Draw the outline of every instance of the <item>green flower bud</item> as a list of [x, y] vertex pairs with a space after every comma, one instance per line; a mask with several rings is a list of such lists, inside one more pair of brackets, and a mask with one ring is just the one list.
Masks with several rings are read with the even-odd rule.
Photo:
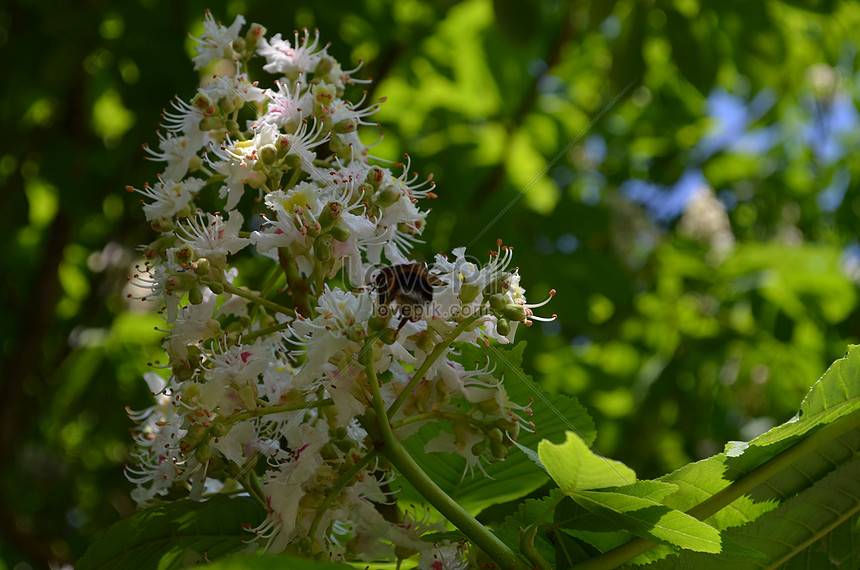
[[476, 299], [480, 291], [480, 287], [476, 284], [467, 282], [463, 283], [459, 292], [458, 296], [460, 300], [463, 304], [467, 304], [471, 302]]
[[511, 330], [510, 323], [507, 319], [503, 318], [498, 318], [497, 323], [497, 330], [501, 336], [505, 336], [509, 335]]
[[268, 144], [263, 146], [260, 150], [260, 156], [262, 163], [266, 165], [270, 165], [274, 164], [277, 159], [277, 149], [275, 145], [271, 144]]
[[212, 437], [219, 438], [225, 436], [230, 430], [233, 424], [229, 424], [220, 422], [216, 422], [211, 425], [209, 429], [209, 432]]
[[246, 42], [244, 38], [239, 37], [232, 41], [232, 46], [233, 50], [239, 53], [243, 53], [246, 49]]
[[345, 242], [350, 238], [351, 234], [349, 230], [344, 227], [339, 225], [334, 225], [331, 229], [330, 233], [334, 239], [340, 242]]
[[199, 287], [194, 287], [189, 290], [188, 301], [193, 305], [198, 305], [202, 303], [204, 299], [203, 298], [203, 294]]
[[211, 269], [211, 265], [210, 261], [206, 258], [199, 258], [196, 262], [195, 273], [199, 276], [204, 276], [208, 275]]
[[368, 322], [368, 331], [371, 333], [375, 333], [382, 330], [387, 328], [390, 321], [390, 311], [387, 311], [385, 317], [378, 314], [373, 315]]
[[260, 38], [265, 36], [267, 32], [266, 28], [259, 24], [252, 23], [245, 35], [246, 48], [250, 51], [254, 51]]
[[203, 443], [196, 447], [195, 453], [195, 457], [200, 463], [204, 463], [208, 462], [211, 457], [211, 446], [207, 443]]
[[488, 433], [489, 440], [493, 443], [502, 443], [504, 436], [502, 430], [497, 427], [493, 427]]
[[188, 290], [196, 286], [197, 282], [195, 277], [187, 273], [181, 273], [177, 274], [174, 274], [167, 278], [165, 285], [165, 289], [169, 291], [181, 291]]
[[508, 453], [508, 447], [503, 444], [504, 443], [491, 442], [490, 447], [491, 455], [496, 459], [500, 460], [504, 460]]
[[[213, 116], [207, 116], [202, 119], [199, 123], [199, 129], [202, 131], [210, 131], [218, 129], [223, 127], [223, 123], [221, 119], [217, 117]], [[223, 138], [223, 135], [218, 139]]]
[[472, 446], [470, 450], [472, 454], [477, 457], [481, 455], [485, 451], [486, 447], [486, 441], [481, 441], [476, 443]]
[[151, 226], [154, 231], [161, 233], [172, 231], [175, 227], [173, 220], [167, 217], [161, 216], [151, 222]]
[[330, 260], [332, 256], [332, 251], [330, 246], [328, 242], [322, 239], [314, 241], [314, 254], [316, 258], [320, 261], [325, 262]]
[[508, 303], [504, 296], [498, 293], [494, 293], [489, 298], [489, 304], [491, 308], [496, 310], [500, 310]]
[[389, 345], [393, 344], [397, 339], [397, 331], [391, 329], [387, 329], [381, 335], [380, 339], [384, 344]]
[[355, 131], [358, 127], [358, 121], [353, 118], [347, 118], [335, 124], [332, 129], [334, 133], [342, 134], [349, 133]]
[[502, 314], [510, 320], [516, 322], [520, 322], [526, 319], [528, 315], [527, 309], [523, 305], [515, 304], [507, 304], [502, 311]]
[[334, 68], [335, 60], [331, 56], [325, 55], [320, 58], [314, 71], [314, 75], [318, 77], [326, 76]]
[[328, 442], [321, 447], [319, 452], [321, 456], [324, 460], [333, 460], [337, 459], [339, 455], [336, 447], [332, 442]]
[[387, 207], [397, 202], [400, 198], [402, 194], [394, 185], [387, 185], [380, 189], [376, 199], [377, 204], [383, 207]]
[[357, 342], [359, 342], [363, 340], [365, 336], [363, 326], [357, 323], [350, 326], [346, 329], [346, 335], [348, 339]]
[[[231, 113], [236, 110], [239, 104], [239, 98], [235, 97], [223, 97], [219, 102], [219, 106], [224, 113]], [[228, 128], [232, 129], [229, 124], [231, 122], [236, 122], [231, 120], [228, 123]], [[238, 130], [238, 123], [235, 124]]]
[[212, 281], [205, 283], [212, 293], [219, 295], [224, 292], [224, 288], [223, 284], [219, 282]]

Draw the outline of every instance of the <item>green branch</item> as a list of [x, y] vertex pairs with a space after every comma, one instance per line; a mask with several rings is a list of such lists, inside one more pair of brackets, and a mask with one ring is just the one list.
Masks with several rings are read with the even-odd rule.
[[324, 514], [344, 490], [365, 467], [369, 463], [377, 457], [377, 450], [371, 450], [349, 470], [341, 475], [332, 488], [321, 505], [317, 508], [317, 512], [309, 530], [308, 535], [312, 541]]
[[332, 399], [322, 399], [312, 402], [299, 402], [291, 404], [286, 404], [268, 407], [256, 408], [255, 410], [234, 414], [226, 417], [219, 421], [225, 424], [230, 424], [245, 420], [289, 411], [302, 410], [318, 407], [333, 405]]
[[483, 316], [483, 312], [478, 311], [460, 323], [450, 334], [448, 338], [438, 345], [435, 348], [414, 374], [411, 380], [398, 396], [389, 408], [387, 412], [389, 417], [393, 417], [432, 365], [450, 346], [462, 332], [463, 332], [480, 317]]
[[372, 360], [365, 367], [366, 378], [373, 398], [373, 407], [384, 445], [378, 448], [380, 452], [421, 495], [425, 499], [481, 549], [504, 570], [512, 569], [525, 570], [530, 566], [487, 528], [480, 523], [440, 488], [421, 468], [406, 450], [395, 436], [389, 422]]
[[238, 287], [228, 282], [223, 282], [224, 291], [231, 293], [268, 308], [274, 311], [293, 317], [295, 317], [295, 311], [289, 308], [273, 302], [260, 296]]

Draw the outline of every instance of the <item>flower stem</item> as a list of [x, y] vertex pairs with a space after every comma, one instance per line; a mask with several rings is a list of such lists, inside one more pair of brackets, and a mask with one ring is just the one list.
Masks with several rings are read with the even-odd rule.
[[[481, 524], [439, 487], [421, 468], [406, 450], [395, 436], [389, 422], [372, 360], [364, 367], [369, 387], [373, 397], [373, 408], [376, 414], [378, 425], [383, 441], [378, 450], [423, 497], [503, 569], [527, 570], [529, 565], [487, 528]], [[452, 334], [452, 339], [456, 338], [457, 334]]]
[[310, 528], [308, 535], [312, 541], [323, 516], [328, 509], [341, 494], [348, 485], [353, 482], [355, 478], [377, 455], [376, 449], [370, 451], [350, 469], [341, 475], [332, 488], [321, 505], [317, 508], [317, 512]]
[[275, 332], [282, 330], [289, 326], [290, 322], [276, 323], [272, 325], [249, 333], [242, 336], [242, 342], [247, 343], [254, 340], [259, 337], [268, 335]]
[[238, 287], [228, 282], [224, 282], [223, 285], [225, 291], [244, 298], [280, 313], [293, 317], [295, 317], [295, 312], [294, 310], [268, 300], [260, 296]]
[[420, 381], [424, 375], [440, 356], [445, 352], [461, 333], [467, 329], [476, 320], [484, 314], [480, 312], [476, 313], [468, 317], [457, 326], [444, 341], [437, 345], [415, 373], [410, 381], [391, 405], [387, 412], [389, 417], [393, 417]]
[[321, 399], [313, 402], [300, 402], [262, 408], [256, 408], [255, 410], [234, 414], [226, 417], [221, 421], [226, 424], [231, 424], [253, 418], [280, 413], [288, 411], [302, 410], [317, 407], [321, 407], [333, 405], [332, 399]]

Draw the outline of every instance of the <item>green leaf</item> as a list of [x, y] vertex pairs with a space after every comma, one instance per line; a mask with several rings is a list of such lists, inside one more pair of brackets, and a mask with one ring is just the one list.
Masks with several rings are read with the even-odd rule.
[[721, 545], [720, 534], [718, 530], [686, 514], [651, 500], [614, 492], [598, 491], [578, 491], [570, 496], [580, 505], [593, 513], [609, 520], [620, 528], [642, 537], [661, 543], [701, 552], [720, 553]]
[[691, 20], [684, 17], [679, 11], [672, 9], [666, 9], [667, 23], [666, 32], [672, 47], [673, 60], [685, 78], [704, 95], [708, 95], [713, 87], [717, 72], [717, 55], [714, 47], [716, 31], [708, 25], [707, 19], [697, 16]]
[[[734, 570], [757, 569], [763, 566], [780, 566], [788, 563], [788, 567], [813, 569], [835, 567], [855, 568], [860, 562], [860, 459], [855, 453], [855, 458], [815, 484], [806, 491], [787, 501], [778, 508], [765, 514], [752, 523], [725, 531], [724, 539], [735, 546], [718, 556], [704, 555], [684, 552], [655, 566], [661, 568], [695, 568], [704, 570], [725, 568], [730, 561]], [[747, 550], [758, 549], [760, 560], [751, 560]]]
[[572, 432], [567, 432], [566, 442], [558, 445], [543, 440], [538, 446], [538, 456], [551, 477], [559, 486], [563, 493], [570, 495], [583, 490], [628, 485], [636, 481], [636, 473], [620, 462], [603, 457], [593, 452], [582, 438]]
[[263, 512], [253, 501], [243, 498], [229, 498], [219, 495], [204, 502], [180, 501], [144, 510], [111, 526], [102, 538], [91, 546], [75, 566], [81, 570], [114, 568], [126, 570], [155, 568], [168, 570], [213, 560], [248, 549], [247, 540], [254, 536], [242, 528], [242, 525], [258, 526], [263, 521]]
[[[520, 539], [522, 530], [535, 523], [551, 523], [549, 519], [555, 502], [558, 501], [559, 493], [558, 489], [553, 489], [548, 496], [540, 499], [528, 499], [519, 505], [517, 512], [507, 517], [501, 525], [494, 531], [497, 536], [511, 548], [516, 551], [520, 551]], [[556, 555], [555, 550], [546, 535], [546, 531], [540, 531], [535, 535], [534, 546], [538, 553], [546, 560], [553, 560]], [[547, 528], [549, 524], [541, 528]]]
[[[537, 489], [548, 481], [548, 476], [526, 455], [513, 446], [506, 459], [483, 466], [486, 477], [477, 470], [475, 476], [466, 473], [466, 459], [453, 453], [424, 453], [424, 447], [444, 429], [450, 431], [450, 427], [442, 422], [430, 422], [404, 442], [404, 446], [433, 481], [468, 511], [476, 514], [488, 506], [517, 499]], [[510, 401], [531, 407], [532, 415], [525, 417], [534, 424], [534, 433], [521, 429], [518, 438], [518, 444], [534, 450], [542, 438], [561, 441], [566, 430], [575, 430], [590, 442], [594, 441], [596, 433], [592, 420], [576, 399], [558, 395], [548, 396], [520, 368], [525, 343], [521, 342], [512, 348], [461, 346], [459, 360], [465, 364], [489, 361], [489, 368], [494, 370], [497, 377], [502, 378]], [[402, 502], [423, 500], [402, 477], [393, 482], [392, 488], [402, 487], [402, 492], [399, 498]]]

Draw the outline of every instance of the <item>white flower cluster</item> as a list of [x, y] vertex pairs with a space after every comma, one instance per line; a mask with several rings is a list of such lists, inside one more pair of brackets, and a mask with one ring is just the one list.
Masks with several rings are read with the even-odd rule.
[[[404, 440], [425, 421], [437, 421], [448, 426], [425, 450], [460, 453], [471, 469], [485, 461], [503, 459], [529, 410], [510, 401], [492, 369], [468, 369], [456, 360], [456, 342], [511, 341], [517, 323], [532, 317], [516, 272], [507, 272], [512, 250], [501, 247], [483, 268], [466, 260], [464, 247], [456, 250], [451, 261], [440, 255], [429, 269], [406, 258], [427, 216], [416, 203], [432, 195], [433, 183], [394, 173], [369, 155], [357, 132], [377, 107], [343, 100], [345, 89], [357, 81], [320, 45], [317, 32], [296, 32], [289, 41], [254, 24], [240, 37], [244, 17], [225, 28], [207, 12], [194, 68], [212, 64], [218, 69], [187, 103], [177, 98], [163, 119], [166, 130], [149, 156], [166, 164], [157, 184], [141, 187], [143, 213], [160, 236], [143, 250], [148, 260], [132, 281], [147, 296], [165, 303], [169, 378], [146, 374], [157, 405], [130, 415], [136, 422], [137, 462], [127, 468], [137, 502], [146, 505], [183, 489], [197, 500], [213, 492], [246, 492], [267, 510], [267, 519], [254, 531], [270, 551], [326, 552], [336, 557], [372, 559], [445, 547], [422, 542], [419, 537], [433, 526], [408, 513], [389, 514], [391, 475], [377, 459], [378, 416], [369, 412], [380, 398], [395, 436]], [[272, 88], [262, 89], [244, 73], [252, 56], [265, 58], [263, 70], [277, 77]]]

